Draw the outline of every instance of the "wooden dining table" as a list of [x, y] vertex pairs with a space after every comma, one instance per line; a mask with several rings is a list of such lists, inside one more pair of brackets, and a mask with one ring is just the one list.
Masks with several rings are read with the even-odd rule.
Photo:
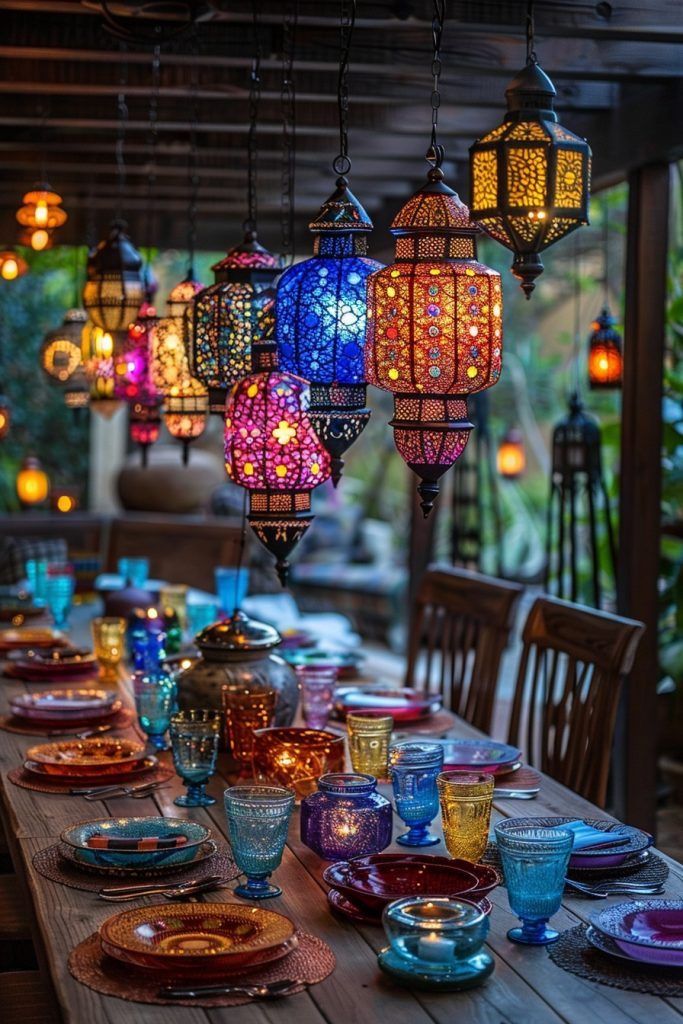
[[[244, 1024], [478, 1024], [634, 1024], [683, 1024], [683, 998], [665, 998], [589, 982], [553, 964], [545, 947], [526, 947], [510, 943], [505, 934], [517, 922], [509, 907], [506, 890], [502, 886], [491, 892], [492, 909], [487, 946], [495, 962], [494, 974], [480, 987], [460, 993], [434, 993], [404, 988], [380, 972], [376, 954], [387, 944], [381, 927], [351, 923], [331, 914], [322, 877], [325, 863], [300, 842], [298, 809], [293, 816], [282, 864], [273, 876], [284, 892], [266, 905], [290, 917], [299, 927], [327, 941], [336, 956], [336, 970], [322, 982], [289, 997], [222, 1009], [148, 1005], [102, 995], [73, 979], [66, 964], [70, 951], [110, 916], [126, 908], [160, 901], [158, 896], [116, 907], [99, 900], [96, 894], [67, 887], [44, 878], [31, 864], [35, 853], [55, 843], [66, 825], [103, 816], [158, 814], [192, 817], [223, 837], [227, 833], [221, 792], [232, 781], [222, 764], [207, 788], [217, 802], [207, 809], [182, 809], [172, 803], [183, 787], [177, 778], [148, 798], [87, 802], [80, 796], [45, 794], [20, 788], [6, 778], [8, 771], [22, 763], [27, 748], [38, 741], [33, 737], [0, 731], [0, 771], [2, 779], [2, 815], [18, 880], [24, 890], [38, 962], [62, 1019], [70, 1024], [198, 1024], [229, 1022]], [[493, 819], [532, 815], [569, 815], [573, 817], [606, 817], [605, 813], [545, 775], [535, 800], [494, 799]], [[551, 923], [559, 930], [571, 928], [604, 904], [567, 896]], [[661, 854], [670, 867], [665, 896], [680, 899], [683, 894], [683, 866]], [[9, 697], [38, 687], [4, 677], [0, 684], [0, 713], [7, 713]], [[463, 738], [481, 735], [462, 720], [454, 719], [450, 735]], [[199, 897], [208, 903], [236, 900], [228, 887]], [[87, 612], [78, 608], [75, 625], [85, 628]], [[366, 662], [366, 675], [372, 675], [372, 651]], [[132, 726], [119, 735], [136, 735]], [[121, 691], [129, 698], [124, 678]]]

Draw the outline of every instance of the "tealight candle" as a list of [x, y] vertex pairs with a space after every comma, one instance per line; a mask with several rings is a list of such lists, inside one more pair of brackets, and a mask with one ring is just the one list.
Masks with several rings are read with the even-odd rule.
[[419, 938], [417, 946], [417, 954], [419, 958], [432, 962], [445, 963], [449, 963], [453, 958], [455, 950], [455, 942], [449, 939], [441, 937], [436, 932], [432, 932]]

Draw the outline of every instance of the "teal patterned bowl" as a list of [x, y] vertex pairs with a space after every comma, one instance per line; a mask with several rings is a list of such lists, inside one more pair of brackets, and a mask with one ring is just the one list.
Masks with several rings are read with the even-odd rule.
[[[179, 866], [193, 860], [199, 846], [211, 836], [210, 830], [196, 822], [184, 819], [159, 816], [107, 818], [80, 823], [69, 827], [61, 833], [61, 840], [74, 849], [76, 858], [85, 864], [91, 866], [150, 868], [160, 866]], [[180, 847], [154, 850], [115, 850], [88, 846], [88, 839], [95, 835], [106, 836], [111, 839], [148, 839], [152, 837], [185, 836], [187, 841]]]

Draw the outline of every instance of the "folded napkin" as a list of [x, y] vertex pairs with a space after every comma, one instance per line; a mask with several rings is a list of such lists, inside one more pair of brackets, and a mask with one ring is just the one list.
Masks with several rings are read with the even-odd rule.
[[619, 845], [628, 841], [629, 837], [603, 831], [593, 827], [580, 820], [570, 821], [560, 826], [562, 830], [568, 830], [574, 834], [573, 850], [576, 851], [596, 847]]

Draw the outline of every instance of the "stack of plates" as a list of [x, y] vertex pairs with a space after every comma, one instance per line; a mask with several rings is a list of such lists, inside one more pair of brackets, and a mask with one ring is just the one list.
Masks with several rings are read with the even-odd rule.
[[395, 690], [387, 689], [357, 688], [338, 691], [335, 701], [335, 711], [340, 718], [344, 718], [348, 712], [365, 712], [391, 715], [396, 723], [406, 723], [424, 720], [441, 709], [442, 699], [440, 695], [427, 695], [422, 692], [403, 687]]
[[63, 634], [50, 628], [9, 628], [0, 631], [0, 653], [20, 649], [65, 647], [66, 643]]
[[476, 904], [488, 914], [492, 907], [486, 896], [499, 882], [499, 876], [492, 867], [463, 860], [416, 854], [389, 853], [357, 858], [350, 861], [334, 863], [324, 871], [323, 878], [332, 888], [328, 893], [328, 901], [333, 908], [353, 920], [380, 924], [382, 911], [387, 904], [406, 896], [446, 896]]
[[84, 785], [116, 783], [126, 781], [158, 765], [157, 757], [145, 755], [145, 746], [140, 742], [123, 739], [95, 739], [61, 741], [33, 746], [27, 752], [24, 768], [33, 775], [56, 782]]
[[140, 907], [111, 917], [101, 925], [99, 931], [103, 953], [134, 968], [160, 972], [165, 983], [171, 977], [222, 978], [245, 974], [287, 956], [297, 945], [294, 925], [286, 916], [254, 906], [228, 903], [196, 904]]
[[[569, 864], [569, 872], [579, 871], [588, 871], [597, 874], [603, 871], [611, 872], [615, 869], [624, 868], [636, 860], [637, 864], [653, 843], [653, 837], [640, 829], [608, 819], [589, 819], [584, 819], [585, 824], [618, 837], [624, 841], [617, 845], [604, 847], [584, 848], [570, 857]], [[523, 817], [506, 819], [497, 823], [497, 827], [505, 830], [520, 827], [545, 828], [560, 828], [565, 824], [576, 820], [574, 817]]]
[[82, 689], [70, 688], [49, 691], [35, 694], [21, 694], [10, 698], [10, 707], [13, 724], [21, 724], [49, 730], [89, 728], [109, 722], [118, 714], [122, 707], [122, 702], [115, 692], [96, 689]]
[[602, 952], [633, 962], [669, 967], [683, 968], [683, 901], [653, 899], [631, 901], [612, 906], [591, 917], [591, 924], [587, 931], [587, 937], [593, 946]]
[[11, 659], [5, 670], [6, 674], [27, 682], [81, 682], [98, 675], [98, 664], [91, 651], [71, 648], [63, 648], [46, 651], [33, 650], [22, 652]]
[[[196, 822], [183, 819], [158, 816], [105, 818], [80, 823], [69, 827], [63, 831], [60, 838], [63, 845], [69, 848], [68, 860], [88, 870], [100, 868], [107, 869], [114, 868], [135, 874], [163, 867], [174, 869], [196, 863], [202, 848], [207, 846], [211, 834], [210, 830]], [[122, 849], [94, 847], [88, 844], [93, 836], [105, 837], [109, 840], [140, 842], [148, 848], [152, 839], [182, 837], [182, 845], [164, 849]]]

